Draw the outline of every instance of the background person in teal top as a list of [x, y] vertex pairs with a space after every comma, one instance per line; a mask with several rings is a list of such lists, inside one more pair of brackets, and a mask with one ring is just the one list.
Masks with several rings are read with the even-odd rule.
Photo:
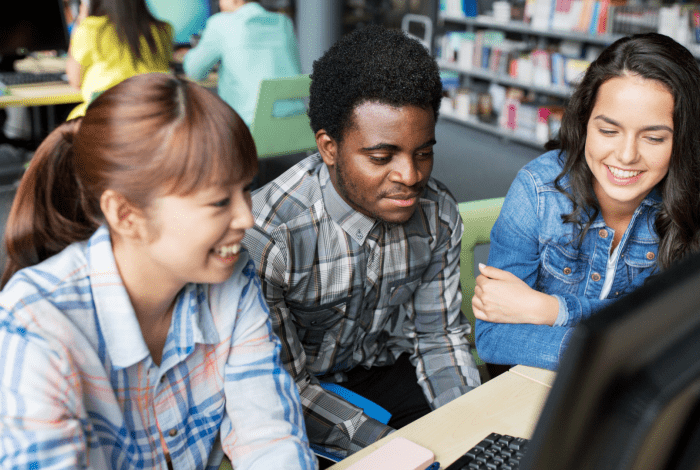
[[[292, 76], [300, 74], [300, 64], [298, 48], [291, 20], [283, 14], [268, 12], [256, 1], [236, 0], [219, 0], [220, 12], [210, 17], [196, 47], [189, 51], [185, 56], [183, 64], [185, 72], [192, 79], [199, 80], [204, 79], [214, 65], [219, 62], [218, 93], [243, 119], [250, 126], [253, 119], [260, 80]], [[305, 107], [302, 100], [288, 100], [276, 103], [272, 113], [277, 116], [284, 116], [305, 112]]]

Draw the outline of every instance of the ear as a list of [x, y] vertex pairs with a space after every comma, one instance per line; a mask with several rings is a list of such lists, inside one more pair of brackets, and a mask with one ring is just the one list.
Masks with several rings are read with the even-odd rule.
[[113, 190], [105, 190], [100, 198], [100, 207], [111, 230], [120, 237], [133, 239], [142, 237], [143, 233], [145, 219], [142, 211], [134, 206], [121, 194]]
[[320, 129], [315, 135], [318, 150], [327, 166], [332, 167], [335, 165], [338, 152], [338, 144], [324, 129]]

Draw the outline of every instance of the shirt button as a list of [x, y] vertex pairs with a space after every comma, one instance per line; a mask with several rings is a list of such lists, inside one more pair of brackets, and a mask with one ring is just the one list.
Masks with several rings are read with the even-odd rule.
[[166, 377], [164, 374], [162, 377], [161, 375], [160, 382], [161, 384], [165, 382], [166, 378]]
[[608, 237], [608, 231], [605, 229], [601, 229], [599, 232], [599, 236], [604, 239]]
[[358, 238], [362, 238], [362, 231], [358, 229], [356, 233], [357, 237]]
[[566, 267], [563, 269], [563, 273], [566, 275], [567, 275], [571, 274], [572, 270], [570, 267]]
[[175, 437], [177, 434], [177, 430], [173, 428], [169, 432], [169, 436], [171, 437]]
[[655, 258], [655, 254], [653, 252], [649, 252], [646, 254], [646, 258], [649, 260], [653, 260]]
[[592, 280], [597, 282], [598, 281], [602, 278], [601, 277], [599, 273], [593, 273], [591, 276], [591, 278]]

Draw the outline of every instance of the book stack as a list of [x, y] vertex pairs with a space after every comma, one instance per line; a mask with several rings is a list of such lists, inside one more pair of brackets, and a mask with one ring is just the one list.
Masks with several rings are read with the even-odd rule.
[[[562, 43], [559, 51], [552, 49], [540, 49], [528, 50], [527, 43], [506, 39], [502, 31], [481, 30], [476, 32], [450, 32], [439, 38], [438, 58], [443, 61], [455, 64], [460, 70], [481, 70], [489, 72], [496, 76], [510, 77], [523, 83], [544, 87], [552, 85], [561, 86], [572, 86], [577, 84], [581, 76], [592, 60], [591, 58], [581, 58], [584, 52], [579, 46], [575, 51], [566, 42]], [[596, 50], [593, 55], [597, 56]]]
[[440, 0], [439, 7], [440, 14], [447, 16], [458, 17], [473, 17], [477, 16], [477, 4], [476, 0]]
[[609, 0], [528, 0], [525, 9], [524, 20], [530, 24], [532, 28], [540, 30], [547, 30], [551, 29], [563, 31], [571, 31], [597, 35], [607, 34], [611, 32], [610, 27], [611, 5]]

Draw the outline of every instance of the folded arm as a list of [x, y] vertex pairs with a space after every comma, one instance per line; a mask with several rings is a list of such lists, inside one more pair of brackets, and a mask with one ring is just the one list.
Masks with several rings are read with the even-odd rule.
[[215, 64], [221, 60], [221, 55], [220, 48], [223, 42], [214, 29], [205, 27], [199, 40], [196, 46], [186, 53], [183, 60], [183, 67], [187, 76], [194, 80], [199, 81], [205, 79]]

